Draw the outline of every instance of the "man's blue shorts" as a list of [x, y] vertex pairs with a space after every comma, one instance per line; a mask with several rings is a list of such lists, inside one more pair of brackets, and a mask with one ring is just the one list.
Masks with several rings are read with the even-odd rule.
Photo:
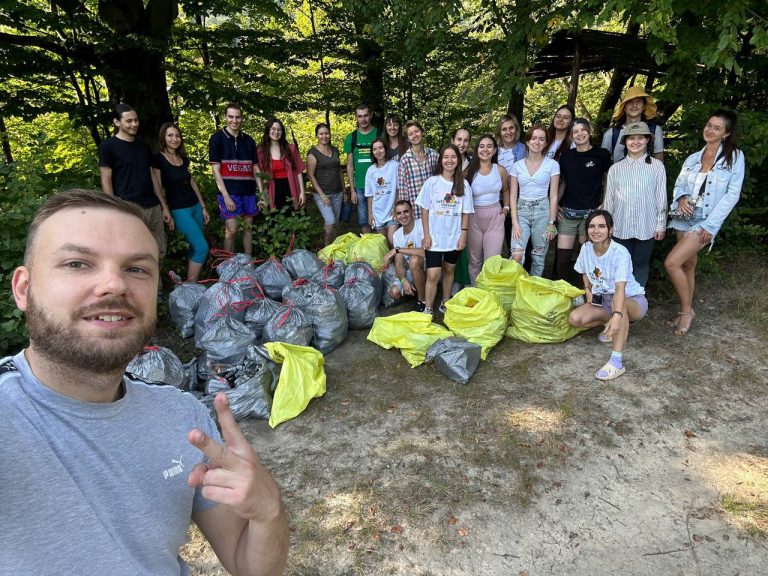
[[250, 196], [243, 196], [235, 194], [230, 194], [231, 199], [235, 202], [236, 206], [235, 211], [229, 212], [226, 208], [223, 195], [219, 194], [217, 196], [221, 219], [226, 220], [242, 216], [255, 216], [259, 214], [257, 203], [258, 199], [256, 195]]

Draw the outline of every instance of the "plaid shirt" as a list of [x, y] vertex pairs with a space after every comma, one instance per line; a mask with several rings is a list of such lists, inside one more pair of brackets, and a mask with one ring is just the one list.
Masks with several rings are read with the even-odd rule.
[[420, 163], [411, 148], [405, 152], [400, 160], [400, 166], [398, 174], [398, 182], [397, 187], [399, 200], [409, 200], [412, 204], [414, 220], [421, 217], [421, 207], [416, 204], [416, 199], [424, 184], [429, 177], [433, 175], [439, 157], [438, 152], [433, 149], [425, 147], [425, 161]]

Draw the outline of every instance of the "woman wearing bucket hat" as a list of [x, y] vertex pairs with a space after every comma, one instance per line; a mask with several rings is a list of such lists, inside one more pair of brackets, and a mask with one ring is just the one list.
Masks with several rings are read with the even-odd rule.
[[704, 148], [687, 158], [675, 183], [670, 214], [670, 228], [676, 231], [677, 243], [665, 260], [665, 268], [679, 298], [680, 310], [676, 318], [667, 323], [675, 329], [674, 336], [684, 336], [688, 331], [695, 316], [692, 306], [695, 284], [695, 273], [698, 252], [708, 243], [711, 247], [717, 234], [725, 219], [738, 201], [745, 173], [745, 155], [738, 149], [737, 124], [737, 115], [731, 111], [720, 109], [712, 114], [703, 130]]
[[627, 156], [622, 160], [612, 165], [608, 172], [605, 197], [603, 207], [614, 215], [614, 239], [628, 249], [632, 260], [634, 276], [641, 286], [646, 286], [650, 269], [650, 262], [655, 242], [664, 239], [666, 224], [666, 176], [663, 163], [650, 155], [653, 139], [646, 123], [636, 122], [626, 126], [622, 138], [622, 144], [627, 148]]
[[622, 143], [625, 127], [630, 124], [640, 122], [645, 122], [654, 138], [653, 156], [662, 161], [664, 146], [662, 129], [655, 121], [657, 110], [656, 104], [651, 96], [640, 86], [632, 86], [626, 92], [623, 99], [616, 108], [611, 120], [611, 127], [603, 136], [602, 147], [611, 153], [614, 162], [622, 161], [627, 151]]

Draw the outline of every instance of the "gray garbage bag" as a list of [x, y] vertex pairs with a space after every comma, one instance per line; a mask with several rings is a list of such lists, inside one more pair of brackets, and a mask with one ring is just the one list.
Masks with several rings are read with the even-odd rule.
[[282, 262], [283, 266], [294, 280], [300, 278], [309, 278], [323, 267], [322, 261], [313, 253], [304, 249], [296, 249], [289, 254], [283, 257]]
[[255, 272], [256, 268], [252, 261], [251, 256], [242, 253], [238, 253], [224, 260], [217, 265], [216, 268], [220, 280], [225, 281], [231, 281], [243, 277], [253, 277]]
[[255, 337], [246, 325], [230, 315], [224, 315], [211, 324], [203, 335], [200, 341], [201, 348], [205, 351], [206, 362], [209, 366], [213, 363], [236, 365], [240, 363], [245, 357], [248, 346], [254, 343]]
[[268, 297], [276, 300], [280, 300], [282, 296], [282, 291], [285, 286], [291, 283], [291, 276], [276, 257], [272, 257], [256, 268], [255, 277]]
[[480, 363], [482, 346], [472, 343], [461, 337], [450, 337], [435, 342], [427, 351], [425, 361], [429, 362], [434, 361], [437, 369], [446, 377], [460, 384], [467, 384]]
[[182, 390], [190, 392], [203, 392], [205, 387], [200, 384], [198, 376], [198, 366], [199, 358], [196, 357], [183, 365], [184, 375], [184, 382], [182, 386]]
[[283, 303], [264, 327], [262, 342], [281, 342], [304, 346], [309, 346], [312, 340], [314, 333], [312, 323], [309, 317], [305, 314], [294, 303]]
[[248, 306], [245, 313], [245, 323], [252, 332], [257, 342], [260, 342], [263, 336], [264, 327], [280, 306], [280, 303], [267, 297], [263, 292], [255, 294], [255, 297]]
[[377, 298], [377, 304], [381, 297], [382, 287], [381, 279], [373, 267], [367, 262], [360, 261], [358, 262], [354, 262], [348, 265], [345, 271], [344, 283], [345, 283], [352, 279], [358, 279], [367, 282], [373, 286], [375, 290]]
[[382, 293], [381, 304], [386, 308], [388, 308], [401, 301], [400, 300], [396, 300], [390, 296], [389, 291], [392, 286], [398, 286], [402, 294], [402, 287], [397, 275], [394, 264], [389, 264], [383, 271], [381, 275]]
[[194, 336], [194, 322], [200, 299], [206, 291], [205, 286], [195, 283], [182, 282], [181, 277], [172, 272], [169, 275], [176, 285], [169, 295], [169, 313], [172, 321], [179, 328], [182, 338], [188, 338]]
[[343, 261], [339, 260], [335, 260], [330, 262], [311, 276], [309, 280], [322, 285], [329, 285], [337, 289], [343, 286], [345, 270], [345, 265]]
[[305, 311], [312, 323], [314, 331], [314, 335], [311, 345], [324, 354], [328, 354], [344, 342], [348, 333], [348, 316], [344, 301], [339, 291], [328, 285], [316, 286], [311, 303]]
[[183, 365], [177, 356], [167, 348], [155, 346], [148, 346], [127, 365], [126, 372], [132, 377], [153, 384], [162, 384], [182, 388], [185, 382], [185, 373]]
[[320, 286], [315, 283], [303, 278], [299, 278], [287, 286], [283, 289], [282, 298], [282, 303], [292, 303], [304, 312], [306, 312], [311, 303], [314, 296]]
[[195, 342], [197, 347], [202, 347], [201, 340], [208, 330], [210, 324], [214, 323], [219, 318], [226, 315], [243, 322], [248, 303], [243, 294], [241, 286], [236, 283], [219, 281], [210, 286], [200, 298], [194, 322], [195, 328]]
[[380, 297], [375, 288], [372, 284], [365, 280], [361, 280], [353, 277], [345, 282], [339, 291], [346, 307], [348, 319], [348, 327], [352, 329], [362, 329], [371, 327], [375, 319]]
[[262, 347], [249, 346], [246, 357], [242, 363], [227, 370], [209, 380], [205, 388], [209, 394], [204, 400], [215, 419], [216, 415], [213, 400], [217, 393], [223, 391], [228, 397], [231, 409], [236, 420], [241, 420], [251, 417], [263, 419], [269, 419], [271, 410], [272, 396], [279, 380], [280, 366], [270, 359], [266, 351]]

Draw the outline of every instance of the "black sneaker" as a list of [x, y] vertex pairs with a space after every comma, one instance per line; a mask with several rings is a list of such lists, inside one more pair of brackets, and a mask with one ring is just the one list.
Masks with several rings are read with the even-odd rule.
[[413, 310], [417, 312], [424, 312], [426, 305], [425, 303], [418, 300], [416, 300], [413, 307]]

